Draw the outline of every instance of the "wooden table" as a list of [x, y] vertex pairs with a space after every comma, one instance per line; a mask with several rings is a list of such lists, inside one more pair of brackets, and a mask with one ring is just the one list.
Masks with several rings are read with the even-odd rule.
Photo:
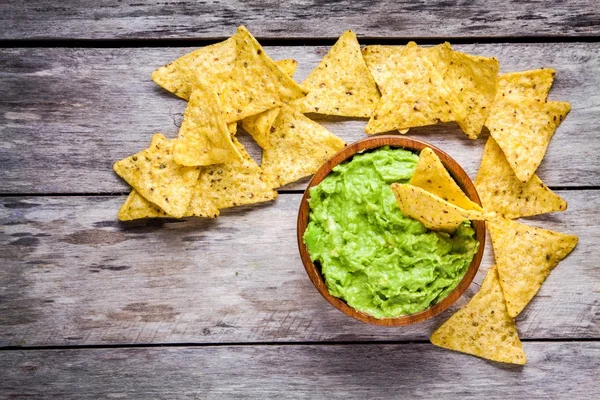
[[[80, 1], [52, 2], [33, 0], [25, 2], [0, 2], [0, 384], [0, 397], [104, 398], [109, 397], [168, 398], [184, 397], [327, 398], [399, 398], [600, 398], [600, 79], [600, 9], [594, 1], [476, 2], [375, 1], [305, 2], [256, 1]], [[301, 81], [345, 29], [354, 28], [362, 43], [402, 44], [413, 38], [422, 44], [436, 44], [448, 38], [458, 50], [499, 57], [502, 72], [552, 66], [558, 73], [549, 98], [571, 102], [573, 109], [555, 135], [538, 173], [544, 181], [569, 202], [568, 212], [528, 219], [531, 224], [580, 235], [580, 245], [550, 276], [539, 293], [516, 321], [530, 362], [524, 367], [502, 365], [437, 348], [428, 343], [429, 333], [449, 316], [457, 307], [428, 322], [404, 328], [384, 328], [359, 323], [336, 311], [320, 297], [303, 271], [295, 241], [295, 219], [305, 181], [284, 188], [275, 203], [226, 211], [217, 220], [153, 221], [120, 224], [115, 216], [129, 189], [112, 171], [111, 163], [147, 146], [154, 131], [175, 138], [185, 104], [150, 81], [150, 72], [191, 49], [228, 37], [243, 22], [259, 38], [272, 58], [293, 57], [300, 62], [296, 77]], [[471, 142], [452, 124], [439, 127], [411, 130], [411, 134], [447, 150], [474, 178], [486, 138]], [[318, 120], [349, 143], [364, 137], [365, 121], [325, 117]], [[476, 291], [493, 259], [489, 245], [479, 275], [457, 306], [463, 305]], [[259, 158], [259, 150], [242, 134], [253, 156]]]

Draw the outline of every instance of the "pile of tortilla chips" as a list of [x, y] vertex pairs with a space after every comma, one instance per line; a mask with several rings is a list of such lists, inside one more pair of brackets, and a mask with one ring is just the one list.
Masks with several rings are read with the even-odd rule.
[[[114, 170], [134, 188], [118, 213], [119, 220], [168, 217], [176, 218], [196, 216], [214, 218], [219, 215], [221, 209], [273, 200], [278, 196], [275, 189], [312, 174], [330, 157], [346, 145], [343, 141], [290, 105], [302, 101], [313, 87], [305, 88], [292, 79], [297, 65], [295, 60], [273, 61], [243, 25], [234, 36], [222, 42], [199, 49], [181, 57], [166, 66], [154, 71], [151, 78], [162, 87], [188, 101], [177, 139], [168, 139], [160, 134], [155, 134], [149, 148], [115, 163]], [[236, 137], [238, 121], [264, 150], [261, 167], [256, 163]], [[355, 95], [332, 105], [351, 114], [367, 101], [362, 87], [354, 87]], [[357, 40], [352, 32], [347, 32], [339, 47], [340, 57], [350, 54], [363, 60]], [[316, 88], [305, 104], [318, 107], [323, 99]], [[363, 74], [371, 80], [373, 90], [367, 96], [379, 95], [363, 61]], [[325, 75], [337, 72], [325, 69]]]
[[[431, 342], [436, 345], [501, 362], [525, 364], [526, 357], [519, 339], [514, 319], [525, 307], [535, 295], [553, 268], [573, 250], [578, 241], [577, 237], [530, 226], [499, 216], [496, 211], [488, 211], [484, 204], [483, 208], [469, 199], [452, 178], [434, 151], [426, 147], [421, 153], [413, 176], [409, 184], [392, 184], [391, 188], [397, 199], [401, 211], [406, 215], [422, 222], [427, 228], [451, 233], [466, 220], [487, 220], [497, 261], [489, 270], [480, 290], [469, 303], [455, 314], [432, 334]], [[496, 190], [505, 190], [500, 204], [510, 210], [513, 203], [520, 208], [512, 209], [510, 216], [531, 215], [562, 209], [567, 206], [549, 208], [549, 204], [562, 204], [560, 199], [538, 180], [529, 184], [524, 184], [517, 180], [494, 140], [490, 138], [485, 150], [480, 174], [497, 174]], [[521, 185], [517, 191], [512, 185]], [[502, 212], [500, 207], [491, 207]], [[529, 200], [523, 203], [523, 196]]]

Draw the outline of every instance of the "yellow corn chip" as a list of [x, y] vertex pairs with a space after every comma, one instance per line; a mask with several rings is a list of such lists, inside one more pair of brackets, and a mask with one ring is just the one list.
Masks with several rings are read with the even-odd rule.
[[235, 122], [227, 124], [227, 129], [228, 131], [231, 135], [232, 136], [236, 135], [237, 131], [237, 122]]
[[196, 189], [200, 193], [204, 193], [206, 198], [217, 207], [220, 209], [249, 204], [252, 204], [276, 199], [278, 194], [274, 191], [270, 185], [261, 180], [261, 176], [262, 170], [244, 149], [243, 145], [234, 138], [233, 141], [240, 152], [243, 156], [244, 160], [242, 164], [221, 164], [204, 167], [200, 175]]
[[297, 60], [291, 59], [284, 59], [280, 60], [276, 60], [275, 63], [283, 73], [287, 75], [292, 78], [296, 71], [298, 64]]
[[211, 86], [217, 90], [222, 87], [222, 83], [228, 79], [234, 64], [236, 55], [235, 46], [235, 39], [233, 37], [224, 41], [198, 49], [179, 58], [167, 65], [155, 70], [152, 74], [152, 80], [162, 87], [169, 91], [186, 100], [190, 98], [192, 90], [199, 81]]
[[353, 117], [367, 117], [371, 116], [380, 97], [379, 92], [361, 54], [360, 46], [354, 32], [349, 30], [342, 35], [314, 70], [308, 76], [302, 85], [309, 90], [307, 96], [293, 102], [293, 106], [301, 112]]
[[174, 148], [174, 161], [182, 165], [191, 166], [201, 166], [219, 163], [232, 162], [241, 162], [242, 158], [233, 143], [227, 126], [224, 121], [218, 96], [212, 89], [203, 85], [198, 85], [192, 94], [184, 114], [184, 119], [179, 131], [179, 135]]
[[466, 115], [464, 108], [454, 92], [445, 84], [443, 77], [448, 68], [450, 60], [450, 46], [446, 44], [425, 50], [409, 43], [404, 49], [402, 53], [391, 56], [391, 61], [394, 72], [383, 88], [382, 96], [365, 130], [369, 134], [380, 133], [396, 129], [400, 130], [408, 128], [464, 119]]
[[126, 200], [118, 211], [118, 219], [122, 221], [127, 221], [144, 218], [155, 218], [168, 217], [170, 216], [156, 205], [148, 201], [134, 189], [132, 189]]
[[254, 139], [261, 148], [266, 149], [270, 147], [270, 131], [280, 111], [280, 107], [276, 107], [253, 116], [247, 117], [242, 120], [242, 126]]
[[445, 82], [462, 104], [467, 113], [465, 118], [457, 121], [460, 127], [470, 139], [476, 139], [481, 131], [495, 99], [499, 66], [499, 61], [495, 58], [476, 56], [453, 51], [451, 57], [450, 65], [444, 77]]
[[409, 184], [405, 184], [393, 183], [391, 188], [395, 195], [400, 209], [403, 214], [420, 222], [428, 229], [449, 232], [453, 232], [463, 221], [470, 220], [481, 220], [493, 217], [480, 211], [462, 209], [423, 189]]
[[[265, 149], [269, 147], [270, 145], [269, 137], [271, 128], [280, 111], [280, 107], [276, 107], [258, 114], [244, 118], [242, 121], [243, 128], [252, 136], [259, 146]], [[292, 77], [295, 72], [298, 63], [292, 59], [284, 59], [275, 62], [284, 73]]]
[[487, 223], [490, 232], [501, 285], [507, 305], [509, 316], [516, 317], [536, 294], [552, 269], [574, 249], [578, 241], [577, 236], [555, 232], [541, 228], [531, 227], [512, 220], [498, 218]]
[[516, 176], [507, 161], [502, 151], [491, 136], [486, 143], [481, 164], [475, 182], [478, 193], [486, 210], [493, 211], [510, 219], [541, 214], [557, 211], [563, 211], [567, 209], [567, 202], [553, 192], [541, 181], [535, 173], [526, 183], [521, 182]]
[[539, 101], [545, 101], [552, 86], [556, 70], [548, 68], [541, 69], [508, 73], [498, 76], [498, 89], [497, 98], [514, 95], [527, 97]]
[[526, 182], [533, 176], [544, 156], [548, 145], [556, 129], [564, 119], [570, 110], [570, 104], [566, 102], [539, 102], [535, 99], [518, 96], [509, 96], [495, 102], [486, 123], [491, 135], [503, 151], [509, 163], [519, 180]]
[[173, 141], [168, 141], [162, 134], [154, 134], [149, 148], [127, 158], [116, 162], [113, 167], [116, 173], [128, 182], [142, 196], [159, 207], [171, 216], [178, 218], [183, 216], [190, 202], [193, 193], [193, 189], [199, 174], [198, 168], [182, 166], [173, 161]]
[[274, 124], [270, 138], [272, 147], [264, 150], [262, 158], [263, 180], [269, 183], [274, 189], [315, 173], [324, 162], [345, 146], [344, 142], [325, 128], [287, 105], [283, 105], [277, 119]]
[[291, 77], [282, 72], [245, 27], [240, 26], [235, 36], [236, 42], [236, 57], [230, 79], [226, 83], [222, 96], [224, 113], [226, 122], [231, 122], [244, 119], [246, 117], [257, 114], [290, 101], [303, 97], [307, 93]]
[[527, 360], [513, 319], [508, 315], [506, 306], [495, 266], [491, 266], [480, 289], [465, 307], [461, 309], [452, 316], [431, 335], [430, 340], [433, 345], [473, 355], [494, 361], [524, 365]]
[[401, 54], [405, 46], [370, 45], [363, 48], [362, 53], [365, 62], [370, 72], [380, 91], [383, 91], [384, 85], [393, 73], [393, 67], [389, 60], [392, 55], [397, 54]]
[[482, 211], [481, 207], [469, 199], [451, 176], [439, 158], [431, 148], [426, 148], [421, 151], [418, 162], [410, 182], [411, 185], [421, 188], [429, 192], [458, 207], [468, 210]]

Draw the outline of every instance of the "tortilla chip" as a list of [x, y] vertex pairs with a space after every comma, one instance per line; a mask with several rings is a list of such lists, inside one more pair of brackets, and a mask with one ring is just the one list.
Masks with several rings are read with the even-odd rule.
[[171, 216], [178, 218], [183, 216], [190, 202], [193, 193], [193, 189], [199, 174], [198, 168], [179, 165], [173, 159], [173, 153], [174, 141], [168, 141], [162, 134], [154, 134], [149, 148], [117, 162], [113, 166], [116, 173], [124, 179], [142, 196], [159, 207]]
[[434, 124], [440, 121], [445, 122], [465, 119], [466, 111], [456, 95], [446, 84], [443, 77], [449, 66], [451, 55], [451, 48], [448, 43], [425, 50], [409, 43], [400, 54], [390, 56], [394, 72], [383, 88], [382, 96], [365, 130], [368, 134], [372, 134]]
[[365, 63], [370, 72], [380, 91], [382, 91], [387, 81], [393, 73], [393, 66], [391, 62], [389, 62], [390, 57], [395, 54], [401, 54], [405, 46], [370, 45], [363, 48], [362, 53]]
[[495, 102], [486, 123], [491, 135], [503, 151], [509, 163], [519, 180], [526, 182], [533, 176], [544, 156], [548, 145], [555, 131], [570, 110], [570, 104], [566, 102], [539, 102], [535, 99], [518, 96], [509, 96]]
[[577, 236], [555, 232], [541, 228], [531, 227], [512, 220], [500, 218], [487, 223], [490, 232], [501, 285], [506, 300], [509, 316], [516, 317], [536, 294], [552, 269], [574, 249], [578, 242]]
[[478, 193], [486, 210], [495, 212], [507, 218], [512, 219], [558, 211], [563, 211], [567, 209], [567, 202], [548, 188], [535, 173], [526, 183], [521, 182], [516, 176], [507, 161], [502, 151], [491, 136], [486, 143], [481, 164], [475, 182]]
[[152, 74], [152, 80], [165, 89], [186, 100], [189, 100], [193, 89], [199, 80], [214, 88], [221, 87], [223, 82], [227, 80], [233, 67], [236, 55], [235, 46], [235, 39], [232, 37], [224, 41], [208, 46], [203, 47], [190, 53], [184, 55], [167, 65], [157, 69]]
[[147, 200], [134, 189], [132, 189], [126, 200], [118, 211], [118, 219], [122, 221], [127, 221], [144, 218], [162, 218], [169, 217], [169, 215], [156, 205]]
[[289, 106], [283, 105], [278, 117], [273, 126], [270, 138], [271, 142], [271, 147], [263, 151], [262, 160], [263, 180], [267, 182], [274, 188], [282, 186], [315, 173], [322, 164], [345, 146], [344, 141], [334, 135], [325, 128]]
[[418, 162], [410, 182], [411, 185], [421, 188], [439, 197], [448, 202], [466, 210], [471, 210], [482, 211], [481, 207], [477, 204], [470, 200], [457, 184], [434, 151], [427, 147], [421, 151]]
[[275, 63], [283, 73], [287, 75], [292, 78], [296, 71], [298, 64], [297, 60], [291, 59], [281, 59], [283, 60], [278, 60], [274, 61]]
[[430, 339], [431, 343], [437, 346], [477, 356], [482, 358], [500, 362], [524, 365], [527, 359], [515, 325], [514, 319], [509, 316], [499, 282], [496, 267], [492, 266], [488, 271], [486, 277], [479, 290], [466, 306], [461, 309], [452, 316], [431, 335]]
[[254, 139], [261, 148], [266, 149], [270, 147], [270, 131], [280, 111], [280, 107], [277, 107], [253, 116], [248, 117], [242, 120], [242, 126]]
[[220, 209], [268, 201], [276, 199], [278, 194], [272, 187], [261, 179], [262, 170], [244, 149], [243, 145], [234, 138], [233, 141], [240, 152], [243, 156], [244, 160], [242, 164], [224, 164], [214, 165], [203, 168], [196, 187], [196, 193], [203, 193], [206, 199]]
[[354, 117], [370, 117], [374, 110], [380, 98], [379, 92], [371, 74], [361, 54], [360, 46], [354, 32], [348, 29], [338, 40], [317, 66], [309, 75], [302, 84], [309, 92], [306, 97], [296, 100], [292, 104], [297, 110], [303, 113], [316, 113], [330, 115]]
[[480, 211], [462, 209], [423, 189], [409, 184], [392, 183], [391, 188], [394, 193], [400, 209], [403, 214], [420, 222], [427, 228], [432, 230], [450, 232], [454, 232], [461, 223], [467, 220], [483, 220], [491, 217], [494, 215], [487, 215]]
[[233, 144], [231, 137], [222, 115], [219, 98], [214, 90], [203, 85], [198, 85], [192, 94], [185, 111], [184, 117], [174, 149], [174, 161], [182, 165], [191, 166], [203, 166], [213, 164], [231, 162], [241, 162], [242, 157]]
[[545, 101], [552, 86], [556, 70], [548, 68], [502, 74], [498, 78], [498, 89], [497, 98], [514, 95], [527, 97], [539, 101]]
[[236, 58], [231, 75], [224, 88], [222, 96], [224, 113], [226, 122], [231, 122], [243, 119], [281, 105], [284, 102], [288, 102], [302, 97], [307, 93], [290, 77], [281, 71], [256, 40], [245, 27], [240, 26], [235, 36], [236, 42]]
[[237, 122], [235, 122], [227, 124], [227, 129], [231, 136], [232, 136], [236, 135], [237, 131]]
[[444, 78], [445, 82], [458, 98], [467, 113], [465, 118], [457, 121], [461, 128], [470, 139], [476, 139], [481, 131], [494, 101], [496, 94], [499, 63], [496, 58], [476, 56], [453, 51], [451, 55], [451, 62]]

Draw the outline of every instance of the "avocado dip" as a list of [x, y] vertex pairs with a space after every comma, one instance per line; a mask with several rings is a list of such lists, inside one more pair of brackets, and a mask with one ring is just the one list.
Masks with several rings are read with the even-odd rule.
[[464, 221], [453, 235], [428, 230], [419, 222], [403, 215], [390, 188], [392, 182], [408, 183], [416, 167], [418, 156], [408, 150], [383, 147], [367, 153], [356, 155], [351, 160], [339, 165], [318, 185], [310, 189], [309, 205], [310, 209], [309, 223], [303, 237], [311, 258], [321, 270], [330, 294], [343, 300], [350, 306], [378, 318], [391, 318], [420, 312], [441, 301], [460, 283], [479, 247], [470, 221]]

